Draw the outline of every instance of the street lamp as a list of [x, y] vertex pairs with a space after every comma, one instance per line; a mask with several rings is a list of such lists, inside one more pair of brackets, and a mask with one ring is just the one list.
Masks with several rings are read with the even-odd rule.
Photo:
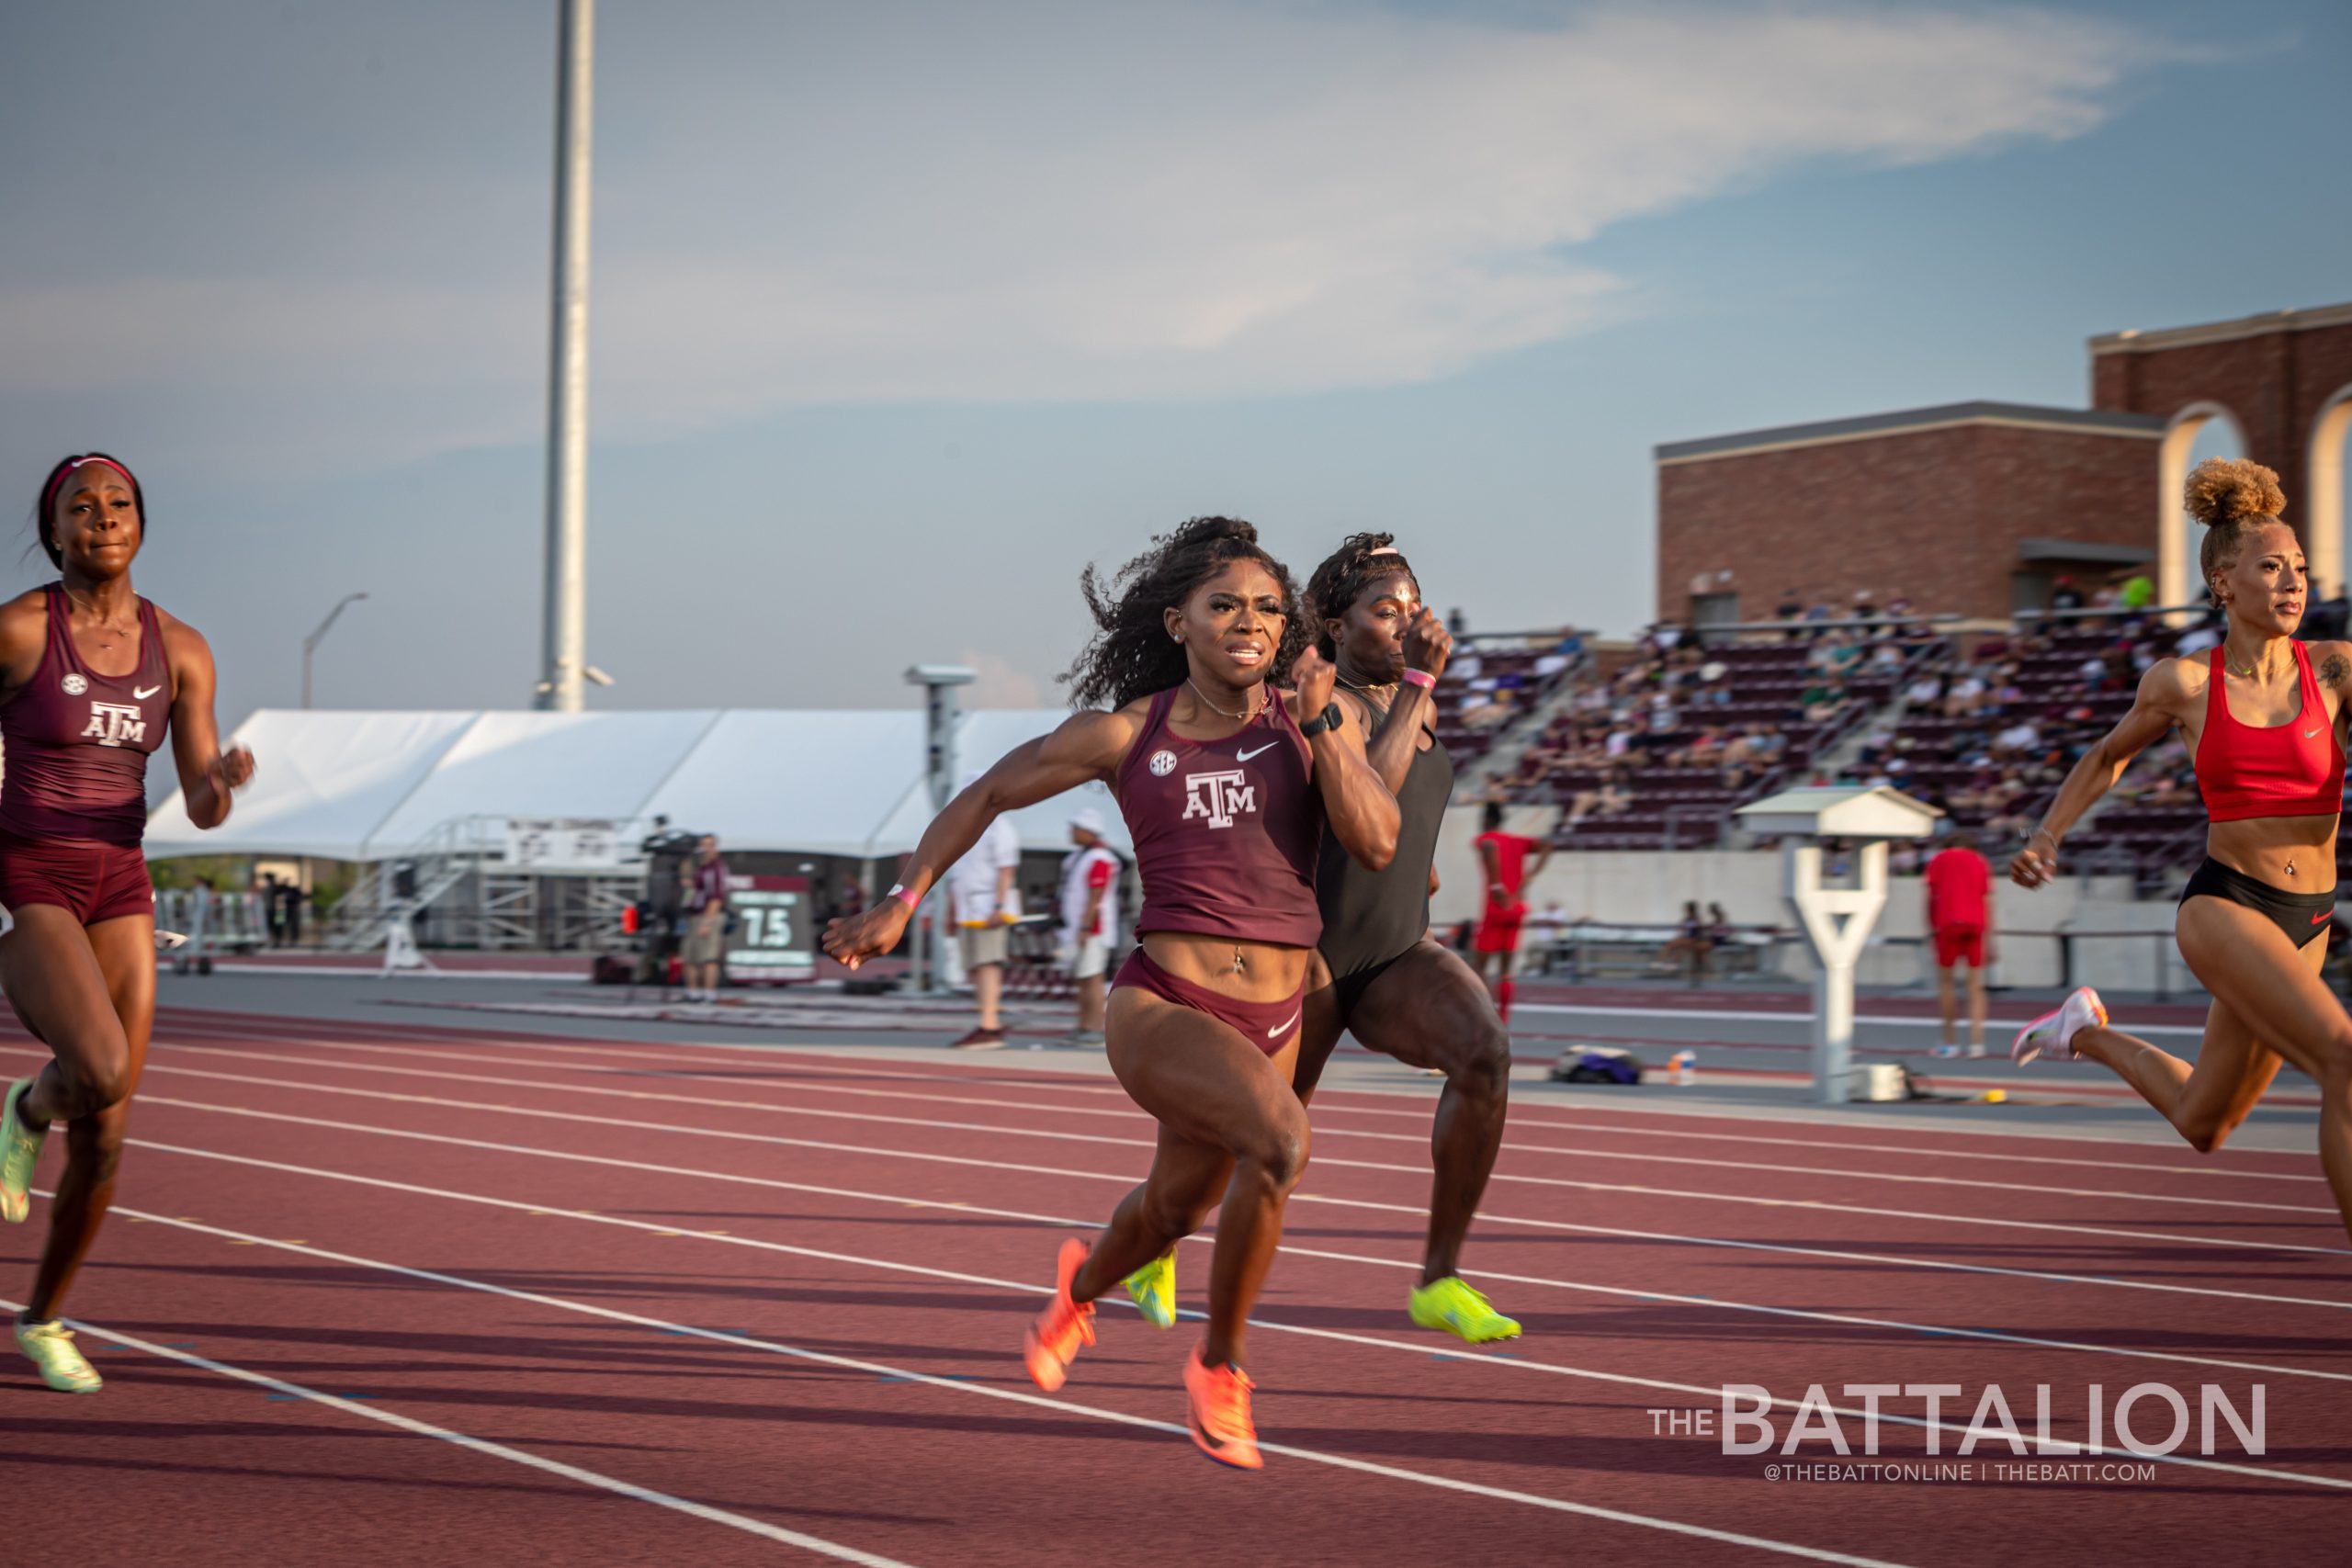
[[368, 596], [365, 592], [356, 592], [346, 595], [337, 603], [314, 631], [304, 639], [302, 646], [301, 696], [300, 706], [306, 710], [311, 706], [311, 668], [314, 650], [346, 606]]

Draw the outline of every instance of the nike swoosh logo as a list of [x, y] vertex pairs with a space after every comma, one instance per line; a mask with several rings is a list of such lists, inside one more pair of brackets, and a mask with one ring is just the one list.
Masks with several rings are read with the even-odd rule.
[[1303, 1013], [1303, 1009], [1298, 1012], [1295, 1012], [1291, 1018], [1280, 1025], [1269, 1030], [1268, 1034], [1270, 1039], [1280, 1039], [1298, 1021]]
[[134, 699], [142, 701], [162, 691], [163, 687], [159, 685], [152, 688], [134, 689]]
[[1247, 761], [1255, 756], [1272, 749], [1281, 742], [1268, 742], [1253, 750], [1236, 753], [1236, 761]]
[[2316, 925], [2327, 920], [2331, 918], [2332, 911], [2322, 911], [2314, 914], [2312, 918], [2311, 923]]
[[2315, 738], [2321, 733], [2320, 729], [2317, 728], [2304, 733], [2304, 739], [2310, 739]]

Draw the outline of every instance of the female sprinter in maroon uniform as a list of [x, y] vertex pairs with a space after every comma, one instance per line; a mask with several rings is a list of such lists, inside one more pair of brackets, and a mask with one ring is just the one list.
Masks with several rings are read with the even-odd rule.
[[[1190, 1431], [1209, 1457], [1244, 1469], [1260, 1466], [1246, 1371], [1245, 1324], [1279, 1241], [1283, 1207], [1307, 1161], [1308, 1122], [1290, 1085], [1310, 955], [1321, 932], [1315, 874], [1326, 815], [1340, 845], [1369, 866], [1385, 865], [1396, 851], [1397, 804], [1366, 761], [1362, 732], [1332, 704], [1333, 668], [1311, 649], [1289, 574], [1257, 544], [1254, 527], [1227, 518], [1197, 518], [1159, 540], [1104, 592], [1090, 569], [1083, 584], [1100, 630], [1072, 671], [1074, 703], [1112, 706], [1078, 713], [1048, 736], [1017, 748], [948, 805], [925, 832], [893, 895], [867, 914], [828, 926], [826, 950], [848, 964], [891, 950], [922, 893], [1001, 814], [1098, 779], [1113, 786], [1134, 840], [1147, 902], [1136, 927], [1142, 944], [1116, 976], [1106, 1012], [1107, 1057], [1125, 1089], [1160, 1125], [1151, 1174], [1121, 1202], [1098, 1239], [1063, 1244], [1054, 1297], [1026, 1334], [1024, 1351], [1032, 1378], [1051, 1393], [1093, 1330], [1094, 1301], [1199, 1225], [1224, 1194], [1212, 1263], [1207, 1330], [1184, 1370]], [[1287, 696], [1272, 683], [1287, 671], [1297, 684]]]
[[2320, 978], [2337, 889], [2336, 843], [2345, 783], [2344, 708], [2352, 693], [2352, 643], [2294, 641], [2309, 591], [2302, 548], [2281, 517], [2285, 502], [2274, 471], [2251, 462], [2211, 459], [2199, 465], [2187, 484], [2187, 510], [2208, 526], [2199, 559], [2211, 595], [2228, 615], [2228, 636], [2209, 658], [2165, 659], [2146, 672], [2131, 712], [2075, 766], [2010, 872], [2022, 886], [2038, 887], [2056, 874], [2059, 841], [2143, 749], [2177, 729], [2189, 750], [2211, 820], [2207, 858], [2187, 883], [2175, 922], [2178, 950], [2213, 998], [2194, 1066], [2113, 1027], [2096, 992], [2084, 987], [2018, 1034], [2011, 1054], [2022, 1065], [2042, 1055], [2087, 1057], [2116, 1072], [2201, 1153], [2219, 1148], [2289, 1061], [2322, 1087], [2319, 1139], [2323, 1168], [2348, 1231], [2352, 1233], [2352, 1020]]
[[94, 453], [61, 461], [42, 486], [37, 515], [38, 536], [62, 580], [0, 605], [0, 899], [15, 923], [0, 942], [0, 984], [23, 1023], [54, 1055], [36, 1077], [13, 1083], [0, 1105], [0, 1220], [24, 1222], [34, 1164], [51, 1123], [67, 1123], [67, 1158], [51, 1203], [49, 1233], [16, 1340], [53, 1390], [95, 1393], [102, 1383], [55, 1315], [109, 1208], [130, 1108], [152, 1027], [155, 975], [153, 896], [142, 854], [145, 764], [169, 728], [188, 816], [204, 829], [226, 819], [232, 792], [253, 775], [249, 751], [220, 751], [214, 709], [214, 661], [201, 636], [133, 592], [130, 569], [143, 538], [143, 496], [126, 466]]
[[[1429, 932], [1434, 852], [1454, 781], [1453, 765], [1433, 729], [1432, 691], [1451, 652], [1449, 634], [1423, 604], [1410, 567], [1386, 533], [1351, 536], [1316, 570], [1306, 591], [1322, 653], [1336, 663], [1339, 700], [1369, 739], [1368, 758], [1399, 804], [1398, 850], [1386, 868], [1368, 871], [1326, 834], [1317, 882], [1324, 930], [1307, 995], [1294, 1088], [1306, 1103], [1344, 1031], [1373, 1050], [1446, 1076], [1430, 1142], [1436, 1168], [1421, 1277], [1406, 1303], [1412, 1322], [1478, 1344], [1516, 1337], [1521, 1325], [1500, 1314], [1459, 1275], [1460, 1252], [1497, 1158], [1508, 1112], [1510, 1051], [1508, 1034], [1476, 972]], [[1129, 1278], [1126, 1287], [1149, 1319], [1164, 1328], [1174, 1322], [1174, 1261], [1170, 1253]]]

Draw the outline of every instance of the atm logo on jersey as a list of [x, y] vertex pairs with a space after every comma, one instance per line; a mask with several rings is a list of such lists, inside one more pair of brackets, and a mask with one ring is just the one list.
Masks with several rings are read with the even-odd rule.
[[146, 724], [141, 708], [135, 705], [119, 705], [93, 702], [91, 705], [91, 717], [79, 738], [95, 740], [100, 745], [115, 747], [143, 741]]
[[1247, 782], [1248, 774], [1238, 768], [1204, 773], [1188, 773], [1185, 778], [1188, 798], [1182, 820], [1205, 817], [1211, 829], [1229, 829], [1239, 815], [1257, 813], [1254, 786]]

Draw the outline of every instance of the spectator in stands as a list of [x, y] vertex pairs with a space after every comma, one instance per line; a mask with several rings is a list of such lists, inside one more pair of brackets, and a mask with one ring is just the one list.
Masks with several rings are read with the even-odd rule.
[[1939, 674], [1930, 670], [1922, 671], [1904, 691], [1904, 698], [1908, 706], [1924, 711], [1940, 709], [1945, 696], [1944, 682]]
[[1489, 692], [1471, 694], [1459, 715], [1461, 723], [1473, 729], [1491, 729], [1499, 728], [1508, 723], [1513, 713], [1512, 693], [1507, 689], [1497, 689]]
[[2226, 627], [2226, 618], [2213, 612], [2208, 612], [2203, 620], [2182, 634], [2176, 645], [2176, 656], [2186, 658], [2204, 652], [2222, 643]]
[[715, 1002], [721, 981], [729, 903], [729, 874], [715, 835], [705, 834], [697, 840], [695, 858], [684, 868], [685, 894], [683, 904], [686, 922], [682, 957], [688, 1002]]
[[1990, 864], [1977, 850], [1973, 837], [1963, 829], [1950, 836], [1943, 850], [1928, 862], [1924, 880], [1926, 920], [1931, 937], [1937, 970], [1941, 1037], [1939, 1055], [1958, 1055], [1954, 968], [1966, 964], [1970, 1022], [1969, 1056], [1984, 1056], [1984, 1027], [1989, 1005], [1984, 970], [1994, 959], [1992, 876]]
[[1566, 826], [1572, 827], [1591, 816], [1612, 816], [1623, 812], [1632, 803], [1632, 793], [1626, 785], [1623, 768], [1613, 767], [1605, 774], [1599, 788], [1578, 792], [1570, 802]]
[[1833, 679], [1826, 685], [1808, 689], [1803, 700], [1803, 718], [1809, 724], [1819, 726], [1832, 723], [1845, 712], [1853, 699], [1842, 679]]
[[2061, 575], [2055, 580], [2049, 607], [2054, 611], [2073, 611], [2082, 609], [2085, 605], [2084, 595], [2070, 575]]
[[1945, 702], [1945, 716], [1954, 718], [1964, 717], [1973, 714], [1984, 700], [1989, 687], [1983, 675], [1974, 666], [1962, 671], [1947, 688]]
[[1067, 1042], [1073, 1045], [1098, 1046], [1104, 1044], [1105, 986], [1110, 960], [1117, 945], [1117, 886], [1123, 861], [1104, 841], [1104, 818], [1091, 807], [1080, 810], [1070, 818], [1069, 836], [1075, 849], [1064, 861], [1057, 905], [1061, 918], [1060, 946], [1068, 960], [1077, 994], [1078, 1025]]
[[2132, 614], [2143, 614], [2154, 604], [2155, 585], [2143, 570], [2128, 568], [2119, 586], [2118, 600], [2122, 608]]
[[[976, 845], [949, 869], [946, 878], [950, 923], [957, 932], [962, 964], [973, 984], [979, 1016], [977, 1027], [952, 1043], [957, 1049], [988, 1049], [1001, 1045], [1005, 1038], [1000, 1010], [1011, 926], [1017, 923], [1022, 914], [1016, 881], [1021, 853], [1019, 834], [1007, 816], [997, 817]], [[959, 784], [959, 793], [978, 782], [981, 771], [968, 769]]]

